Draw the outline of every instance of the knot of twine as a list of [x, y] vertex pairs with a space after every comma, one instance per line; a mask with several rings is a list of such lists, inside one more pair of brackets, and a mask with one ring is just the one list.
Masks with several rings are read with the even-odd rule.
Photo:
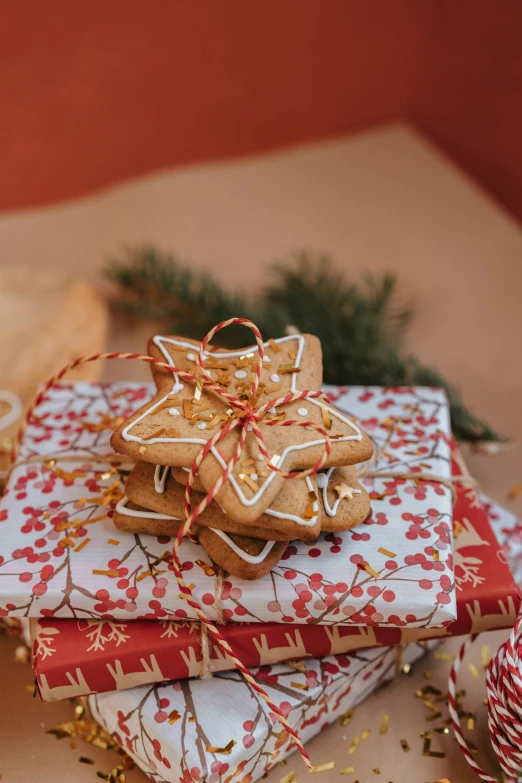
[[[520, 617], [511, 632], [507, 641], [501, 645], [487, 667], [486, 678], [488, 721], [491, 742], [500, 767], [510, 780], [519, 780], [522, 773], [522, 617]], [[456, 701], [456, 689], [457, 677], [461, 664], [470, 645], [474, 642], [478, 635], [473, 635], [463, 643], [451, 670], [448, 686], [448, 706], [456, 738], [467, 761], [484, 783], [498, 783], [498, 779], [487, 774], [476, 761], [469, 748], [461, 728]]]

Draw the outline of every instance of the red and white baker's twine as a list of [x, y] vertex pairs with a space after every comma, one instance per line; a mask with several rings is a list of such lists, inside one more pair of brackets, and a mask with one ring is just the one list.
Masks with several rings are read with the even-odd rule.
[[[192, 595], [192, 591], [183, 579], [179, 551], [184, 536], [189, 535], [200, 514], [210, 505], [216, 495], [229, 478], [240, 458], [249, 426], [256, 439], [260, 453], [265, 457], [268, 469], [279, 473], [286, 479], [302, 478], [317, 473], [325, 463], [331, 451], [330, 438], [326, 430], [313, 422], [269, 420], [262, 419], [267, 411], [300, 399], [322, 397], [322, 392], [304, 390], [292, 393], [256, 408], [252, 406], [250, 399], [256, 400], [263, 364], [264, 352], [262, 336], [257, 328], [250, 320], [242, 318], [231, 318], [215, 326], [202, 341], [198, 357], [198, 361], [203, 373], [202, 377], [197, 377], [174, 366], [149, 356], [136, 353], [101, 353], [76, 359], [65, 367], [48, 381], [30, 406], [18, 433], [11, 455], [13, 465], [27, 425], [31, 422], [35, 408], [43, 401], [48, 390], [64, 377], [66, 373], [80, 365], [102, 359], [110, 360], [115, 359], [138, 360], [158, 366], [194, 384], [198, 383], [220, 395], [237, 412], [236, 417], [225, 422], [223, 427], [207, 442], [194, 460], [187, 481], [185, 497], [185, 522], [178, 531], [174, 542], [172, 555], [173, 567], [180, 591], [212, 636], [216, 644], [232, 661], [252, 688], [265, 702], [294, 741], [308, 767], [312, 768], [310, 759], [296, 731], [289, 723], [280, 709], [252, 676], [217, 627], [207, 616]], [[204, 352], [212, 337], [223, 328], [232, 324], [243, 325], [253, 331], [258, 347], [258, 356], [250, 398], [243, 400], [231, 394], [217, 384], [205, 370]], [[265, 426], [298, 426], [317, 430], [324, 438], [324, 451], [313, 467], [305, 470], [286, 472], [270, 462], [259, 425], [260, 420]], [[202, 461], [215, 446], [235, 428], [239, 428], [239, 436], [236, 450], [220, 476], [201, 502], [192, 508], [190, 502], [194, 480]]]
[[[488, 708], [488, 723], [492, 745], [501, 768], [511, 780], [519, 780], [522, 776], [522, 616], [514, 626], [508, 639], [499, 649], [488, 665], [486, 675], [486, 681]], [[484, 783], [498, 783], [497, 779], [485, 773], [475, 760], [462, 733], [456, 702], [456, 680], [463, 659], [470, 645], [478, 636], [474, 635], [464, 642], [452, 667], [448, 685], [448, 705], [456, 738], [467, 761]]]

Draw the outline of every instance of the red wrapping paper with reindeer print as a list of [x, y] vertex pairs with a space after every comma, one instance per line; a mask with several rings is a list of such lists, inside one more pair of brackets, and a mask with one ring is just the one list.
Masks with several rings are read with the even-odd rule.
[[[285, 660], [341, 654], [364, 648], [392, 646], [430, 638], [460, 635], [514, 625], [520, 603], [519, 592], [503, 553], [497, 542], [485, 510], [473, 488], [460, 483], [454, 510], [455, 556], [457, 595], [457, 619], [441, 628], [382, 627], [372, 624], [370, 615], [363, 626], [283, 625], [276, 623], [235, 623], [224, 626], [222, 632], [248, 666], [269, 666]], [[125, 689], [154, 682], [201, 675], [203, 668], [200, 626], [197, 622], [65, 620], [33, 620], [33, 659], [37, 685], [42, 699], [48, 701], [88, 693]], [[231, 662], [210, 646], [209, 670], [216, 671], [231, 669]], [[501, 529], [512, 523], [508, 513], [496, 506], [493, 515], [496, 528]], [[459, 476], [464, 469], [457, 451], [453, 449], [452, 471]]]

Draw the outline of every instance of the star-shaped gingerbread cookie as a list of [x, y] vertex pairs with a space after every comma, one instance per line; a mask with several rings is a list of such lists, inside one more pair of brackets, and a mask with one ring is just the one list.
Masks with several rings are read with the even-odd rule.
[[[220, 429], [233, 412], [226, 399], [206, 387], [181, 379], [178, 375], [152, 365], [153, 376], [158, 389], [156, 396], [113, 432], [111, 444], [117, 452], [155, 464], [190, 468], [195, 458], [209, 439]], [[355, 422], [332, 407], [324, 397], [314, 398], [309, 396], [269, 411], [259, 425], [271, 463], [285, 471], [312, 467], [324, 452], [324, 437], [314, 429], [297, 426], [270, 426], [267, 422], [278, 416], [281, 421], [312, 422], [326, 429], [330, 435], [331, 452], [324, 467], [355, 464], [370, 459], [373, 449], [371, 440]], [[322, 383], [322, 364], [320, 342], [313, 335], [292, 335], [264, 342], [265, 356], [255, 408], [299, 390], [317, 391]], [[253, 522], [268, 508], [279, 492], [285, 479], [266, 464], [249, 426], [241, 456], [235, 471], [217, 494], [216, 499], [227, 515], [238, 522]], [[211, 349], [204, 354], [208, 374], [224, 389], [238, 397], [249, 395], [259, 350], [255, 345], [237, 350]], [[156, 336], [148, 343], [151, 355], [199, 378], [203, 374], [196, 359], [201, 344], [188, 338]], [[214, 485], [236, 450], [240, 433], [236, 429], [227, 434], [202, 461], [198, 474], [206, 492]]]

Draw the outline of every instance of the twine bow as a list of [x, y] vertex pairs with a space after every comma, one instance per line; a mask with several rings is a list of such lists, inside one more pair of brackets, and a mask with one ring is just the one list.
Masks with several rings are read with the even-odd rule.
[[[155, 365], [176, 375], [182, 379], [213, 391], [227, 402], [229, 407], [223, 426], [204, 446], [194, 460], [188, 475], [185, 493], [185, 521], [178, 531], [173, 545], [172, 564], [180, 591], [201, 622], [210, 633], [217, 647], [230, 658], [252, 688], [264, 701], [295, 743], [308, 768], [312, 770], [312, 764], [296, 730], [292, 727], [280, 709], [254, 678], [216, 626], [208, 617], [193, 596], [192, 591], [183, 578], [179, 552], [184, 536], [189, 535], [200, 514], [211, 504], [216, 495], [229, 478], [240, 457], [250, 427], [255, 438], [260, 452], [266, 460], [268, 469], [281, 475], [286, 479], [304, 478], [316, 473], [323, 467], [331, 452], [330, 437], [326, 429], [313, 422], [267, 418], [267, 412], [295, 401], [306, 398], [317, 398], [323, 396], [323, 392], [304, 390], [290, 393], [277, 399], [258, 406], [258, 394], [264, 355], [263, 339], [258, 329], [250, 320], [242, 318], [231, 318], [220, 323], [209, 331], [201, 343], [197, 359], [202, 371], [202, 377], [197, 377], [170, 364], [143, 354], [122, 352], [102, 353], [76, 359], [47, 381], [28, 409], [12, 448], [11, 459], [13, 466], [27, 425], [32, 421], [34, 410], [45, 398], [46, 393], [71, 370], [80, 365], [102, 359], [111, 360], [115, 359], [138, 360]], [[233, 395], [214, 381], [205, 368], [205, 350], [214, 335], [228, 325], [244, 325], [253, 332], [258, 348], [258, 356], [250, 393], [243, 393], [239, 396]], [[297, 426], [315, 430], [324, 437], [324, 450], [314, 466], [305, 470], [285, 472], [270, 460], [260, 428], [261, 423], [267, 426]], [[236, 428], [239, 432], [238, 442], [232, 457], [217, 480], [200, 503], [191, 508], [191, 499], [193, 484], [201, 463], [211, 450]]]

